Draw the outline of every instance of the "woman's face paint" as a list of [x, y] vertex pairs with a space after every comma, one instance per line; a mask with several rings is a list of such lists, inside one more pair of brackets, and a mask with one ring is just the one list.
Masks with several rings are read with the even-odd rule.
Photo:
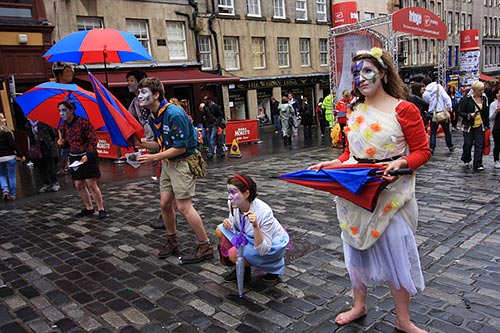
[[139, 105], [142, 107], [146, 107], [152, 104], [153, 104], [154, 100], [152, 91], [148, 88], [147, 87], [143, 88], [140, 88], [139, 91], [138, 97]]
[[361, 60], [353, 64], [351, 70], [353, 75], [353, 79], [356, 86], [364, 96], [377, 89], [381, 83], [380, 76], [376, 66], [369, 62]]
[[232, 207], [235, 208], [240, 208], [240, 206], [245, 200], [242, 193], [239, 190], [236, 186], [229, 184], [227, 186], [228, 198], [231, 202]]
[[65, 121], [68, 119], [70, 112], [70, 111], [64, 104], [60, 104], [62, 105], [59, 105], [59, 113], [61, 118]]

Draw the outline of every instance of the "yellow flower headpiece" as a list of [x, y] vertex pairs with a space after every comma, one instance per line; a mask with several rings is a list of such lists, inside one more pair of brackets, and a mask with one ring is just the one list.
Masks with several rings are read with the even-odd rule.
[[371, 56], [376, 59], [383, 68], [387, 68], [387, 66], [383, 61], [382, 57], [383, 53], [382, 49], [377, 47], [374, 47], [369, 50], [360, 50], [356, 52], [356, 56], [366, 54]]

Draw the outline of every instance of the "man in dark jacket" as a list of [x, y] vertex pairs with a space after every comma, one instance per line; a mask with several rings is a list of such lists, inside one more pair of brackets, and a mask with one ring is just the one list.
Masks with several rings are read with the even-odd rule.
[[210, 96], [206, 96], [202, 99], [205, 104], [205, 120], [206, 124], [209, 149], [207, 157], [212, 158], [215, 154], [217, 149], [218, 156], [221, 157], [225, 155], [225, 153], [218, 133], [219, 129], [219, 125], [223, 122], [224, 115], [219, 106], [215, 104]]

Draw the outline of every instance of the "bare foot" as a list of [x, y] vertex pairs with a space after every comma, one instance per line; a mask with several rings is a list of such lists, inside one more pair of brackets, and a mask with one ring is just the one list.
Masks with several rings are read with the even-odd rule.
[[345, 325], [366, 315], [367, 313], [366, 307], [361, 307], [363, 308], [352, 308], [351, 310], [341, 313], [336, 317], [335, 322], [339, 325]]
[[410, 333], [427, 333], [429, 332], [422, 329], [419, 328], [411, 322], [409, 322], [405, 324], [399, 323], [397, 319], [395, 323], [395, 328], [403, 332]]

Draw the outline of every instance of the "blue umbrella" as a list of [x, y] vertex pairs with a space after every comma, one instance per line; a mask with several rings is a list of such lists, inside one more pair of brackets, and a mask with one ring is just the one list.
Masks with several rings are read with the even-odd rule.
[[76, 108], [75, 115], [89, 120], [96, 129], [103, 127], [105, 123], [101, 115], [96, 101], [95, 94], [80, 87], [74, 84], [64, 84], [52, 82], [47, 82], [38, 85], [13, 100], [21, 107], [26, 118], [28, 118], [40, 121], [54, 128], [58, 128], [61, 121], [57, 105], [61, 102], [66, 101], [73, 101]]

